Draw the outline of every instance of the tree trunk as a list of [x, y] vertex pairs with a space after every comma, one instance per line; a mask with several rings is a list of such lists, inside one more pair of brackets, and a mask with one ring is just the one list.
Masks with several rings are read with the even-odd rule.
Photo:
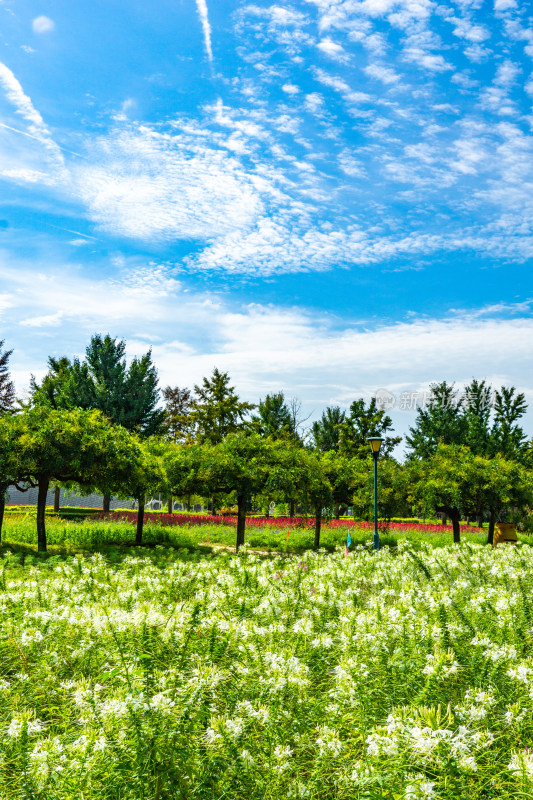
[[54, 491], [54, 513], [58, 513], [60, 509], [60, 488], [59, 486], [55, 486]]
[[187, 512], [190, 512], [191, 508], [191, 496], [190, 492], [187, 496]]
[[314, 543], [314, 548], [319, 550], [320, 544], [321, 523], [322, 509], [322, 505], [316, 505], [315, 510], [315, 520]]
[[50, 483], [49, 477], [43, 477], [39, 480], [38, 487], [37, 514], [37, 528], [38, 552], [46, 552], [47, 548], [45, 522], [46, 501]]
[[1, 538], [3, 522], [5, 507], [5, 495], [3, 487], [0, 487], [0, 541], [1, 543]]
[[138, 509], [136, 531], [136, 538], [135, 542], [136, 546], [142, 546], [142, 541], [144, 520], [145, 506], [145, 497], [146, 496], [142, 495], [137, 498], [138, 504]]
[[338, 520], [340, 519], [340, 504], [336, 503], [338, 504], [335, 504], [335, 519]]
[[484, 519], [483, 514], [479, 514], [477, 518], [477, 526], [480, 528], [482, 528]]
[[453, 539], [454, 543], [460, 543], [461, 539], [460, 538], [460, 515], [458, 511], [450, 516], [452, 522], [453, 530]]
[[167, 502], [168, 515], [169, 514], [173, 514], [173, 501], [172, 496], [169, 496]]
[[289, 503], [289, 515], [290, 519], [293, 519], [295, 515], [295, 500], [291, 499]]
[[487, 544], [493, 545], [494, 541], [494, 534], [496, 519], [496, 511], [493, 507], [490, 510], [488, 531]]
[[447, 523], [447, 517], [446, 513], [443, 512], [441, 515], [441, 523], [442, 525], [446, 525]]
[[103, 512], [105, 513], [109, 513], [110, 511], [110, 505], [111, 495], [107, 493], [103, 495]]
[[237, 529], [236, 548], [237, 552], [241, 546], [244, 545], [245, 541], [246, 507], [246, 496], [242, 494], [237, 495], [238, 510]]

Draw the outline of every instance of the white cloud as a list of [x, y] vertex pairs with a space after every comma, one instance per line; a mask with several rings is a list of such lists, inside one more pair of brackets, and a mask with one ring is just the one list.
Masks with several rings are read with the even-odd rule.
[[430, 53], [419, 47], [412, 46], [406, 48], [404, 51], [404, 57], [406, 60], [417, 64], [428, 70], [436, 72], [442, 72], [453, 69], [452, 65], [446, 61], [442, 55]]
[[494, 0], [494, 7], [495, 11], [502, 11], [517, 7], [516, 0]]
[[211, 63], [213, 61], [213, 57], [211, 41], [211, 29], [208, 17], [208, 10], [206, 0], [196, 0], [196, 4], [201, 23], [204, 37], [204, 43], [208, 59]]
[[[6, 131], [35, 140], [43, 147], [44, 151], [40, 151], [37, 157], [40, 162], [41, 169], [37, 168], [35, 164], [21, 163], [16, 163], [20, 147], [16, 145], [10, 148], [11, 152], [9, 157], [4, 160], [3, 168], [0, 173], [17, 180], [50, 183], [60, 180], [65, 180], [65, 164], [63, 155], [53, 138], [41, 115], [34, 106], [29, 96], [25, 94], [21, 85], [11, 70], [4, 64], [0, 62], [0, 88], [13, 109], [17, 118], [22, 118], [27, 125], [27, 129], [22, 131], [5, 123], [0, 123], [1, 127]], [[35, 147], [28, 153], [21, 153], [21, 162], [29, 160], [35, 161]]]
[[[467, 382], [474, 376], [517, 385], [533, 399], [533, 358], [530, 345], [533, 333], [529, 304], [502, 305], [447, 314], [440, 319], [415, 318], [410, 321], [379, 325], [364, 319], [342, 319], [322, 314], [318, 322], [315, 310], [235, 303], [232, 298], [189, 292], [156, 264], [143, 270], [126, 264], [127, 279], [103, 280], [75, 274], [69, 266], [47, 261], [47, 274], [39, 275], [35, 264], [18, 264], [0, 269], [4, 284], [14, 291], [10, 297], [9, 320], [3, 322], [3, 336], [15, 350], [12, 362], [19, 392], [28, 384], [30, 373], [41, 373], [48, 355], [82, 355], [89, 336], [97, 330], [128, 339], [129, 355], [144, 353], [151, 345], [162, 385], [194, 385], [215, 366], [228, 371], [239, 392], [254, 402], [267, 392], [283, 388], [288, 396], [300, 396], [307, 410], [319, 415], [323, 407], [332, 403], [347, 404], [360, 395], [370, 396], [381, 385], [398, 394], [404, 389], [425, 386], [438, 379]], [[24, 343], [21, 331], [30, 327], [32, 336]]]
[[321, 51], [334, 60], [344, 62], [347, 60], [347, 55], [342, 46], [332, 40], [328, 37], [320, 41], [317, 46]]
[[383, 65], [374, 63], [366, 66], [364, 70], [366, 74], [382, 82], [387, 85], [396, 84], [399, 80], [399, 76], [391, 69]]
[[282, 89], [286, 94], [293, 95], [299, 94], [300, 90], [298, 86], [295, 85], [290, 83], [286, 83], [281, 87]]
[[31, 317], [21, 320], [19, 324], [26, 327], [33, 327], [37, 328], [50, 327], [57, 327], [61, 324], [63, 316], [62, 312], [58, 312], [53, 314]]
[[324, 98], [319, 93], [316, 92], [305, 95], [305, 107], [310, 113], [317, 114], [323, 111], [324, 104]]
[[453, 34], [458, 37], [474, 43], [480, 43], [490, 38], [491, 34], [486, 26], [473, 24], [470, 20], [463, 18], [458, 18], [454, 16], [450, 16], [445, 19], [454, 25]]
[[87, 206], [92, 219], [102, 228], [115, 234], [146, 241], [199, 239], [203, 241], [250, 226], [263, 211], [261, 198], [251, 178], [236, 159], [223, 150], [203, 143], [196, 137], [183, 134], [163, 134], [146, 127], [128, 128], [114, 130], [109, 136], [91, 142], [91, 164], [77, 163], [73, 169], [73, 178], [77, 193]]
[[34, 18], [32, 24], [33, 31], [38, 34], [44, 34], [53, 31], [55, 27], [54, 21], [45, 15]]

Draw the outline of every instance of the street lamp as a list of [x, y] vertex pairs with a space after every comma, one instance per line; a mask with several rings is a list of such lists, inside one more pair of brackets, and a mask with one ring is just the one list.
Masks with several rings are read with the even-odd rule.
[[374, 525], [373, 548], [375, 550], [379, 549], [378, 513], [378, 500], [377, 477], [377, 463], [380, 450], [383, 440], [379, 437], [374, 436], [367, 439], [369, 443], [372, 452], [374, 463]]

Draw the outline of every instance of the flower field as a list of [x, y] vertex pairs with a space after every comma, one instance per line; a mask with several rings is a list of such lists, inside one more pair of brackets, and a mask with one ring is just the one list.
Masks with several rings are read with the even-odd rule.
[[308, 552], [302, 557], [192, 556], [161, 547], [124, 556], [118, 553], [41, 558], [6, 553], [0, 561], [0, 782], [2, 799], [163, 800], [173, 798], [239, 799], [318, 798], [460, 799], [533, 797], [533, 550], [525, 546], [492, 549], [474, 545], [413, 551], [404, 544], [396, 551], [359, 548], [347, 555]]
[[[231, 525], [235, 527], [237, 523], [237, 516], [190, 513], [171, 514], [159, 512], [145, 512], [145, 520], [167, 526], [190, 526], [195, 527], [209, 525]], [[296, 529], [303, 528], [314, 529], [315, 523], [315, 517], [265, 517], [254, 516], [246, 518], [246, 524], [255, 528], [284, 529]], [[453, 529], [451, 524], [431, 524], [416, 522], [391, 522], [379, 522], [380, 529], [402, 533], [413, 531], [424, 533], [438, 533], [447, 532], [451, 533]], [[369, 521], [345, 519], [329, 519], [326, 524], [333, 529], [346, 529], [373, 530], [374, 523]], [[94, 520], [135, 522], [137, 511], [122, 510], [105, 513], [101, 512], [94, 515]], [[481, 533], [481, 528], [469, 525], [463, 525], [464, 530], [470, 532]]]

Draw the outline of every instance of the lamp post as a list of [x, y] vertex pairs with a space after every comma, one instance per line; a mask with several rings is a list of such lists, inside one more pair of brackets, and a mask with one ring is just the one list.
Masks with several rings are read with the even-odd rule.
[[374, 465], [374, 524], [373, 547], [374, 551], [379, 549], [378, 512], [378, 499], [377, 476], [377, 463], [380, 450], [383, 440], [379, 437], [369, 437], [367, 440], [369, 443], [373, 457]]

